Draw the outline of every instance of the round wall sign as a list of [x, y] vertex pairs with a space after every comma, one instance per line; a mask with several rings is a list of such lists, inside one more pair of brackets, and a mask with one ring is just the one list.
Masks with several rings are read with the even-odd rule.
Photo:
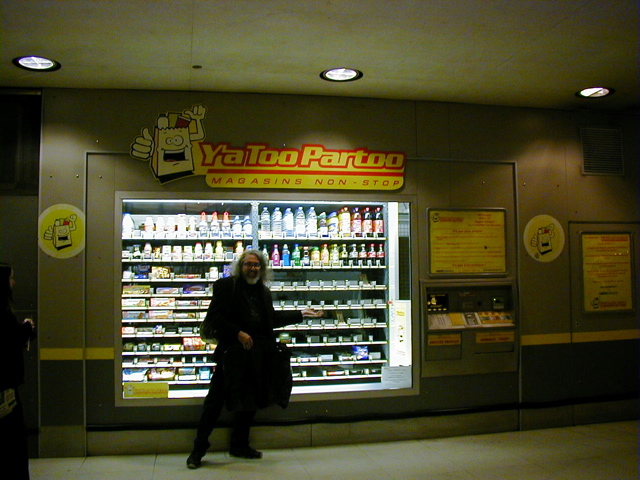
[[565, 242], [565, 237], [563, 229], [559, 222], [554, 218], [548, 215], [538, 215], [529, 221], [524, 230], [523, 239], [525, 247], [530, 256], [536, 260], [542, 262], [549, 262], [554, 260], [562, 253]]
[[38, 240], [40, 248], [47, 254], [53, 257], [63, 259], [72, 257], [83, 251], [85, 244], [85, 218], [84, 213], [74, 206], [66, 204], [58, 204], [50, 207], [43, 211], [39, 217]]

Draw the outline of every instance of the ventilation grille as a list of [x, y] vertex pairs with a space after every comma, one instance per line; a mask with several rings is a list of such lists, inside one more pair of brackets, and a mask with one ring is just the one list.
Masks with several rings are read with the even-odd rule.
[[580, 130], [583, 154], [583, 162], [582, 173], [585, 175], [613, 175], [624, 176], [624, 166], [622, 150], [622, 136], [620, 128], [604, 127], [581, 127]]

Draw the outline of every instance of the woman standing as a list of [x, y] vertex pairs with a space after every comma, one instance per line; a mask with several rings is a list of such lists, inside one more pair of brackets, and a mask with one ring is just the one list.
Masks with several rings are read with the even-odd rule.
[[15, 283], [11, 266], [6, 264], [0, 264], [0, 467], [3, 472], [10, 473], [8, 478], [20, 480], [29, 479], [29, 471], [26, 427], [24, 422], [22, 405], [17, 390], [18, 386], [24, 383], [24, 349], [28, 347], [29, 341], [35, 338], [35, 329], [33, 321], [27, 317], [23, 322], [19, 322], [14, 312], [12, 291]]

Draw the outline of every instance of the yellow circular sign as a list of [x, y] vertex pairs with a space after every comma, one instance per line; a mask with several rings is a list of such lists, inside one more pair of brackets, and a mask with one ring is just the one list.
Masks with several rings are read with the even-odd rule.
[[74, 206], [66, 204], [58, 204], [50, 207], [43, 211], [39, 217], [38, 241], [41, 249], [47, 254], [55, 258], [64, 259], [75, 256], [83, 250], [85, 245], [85, 218], [84, 213]]
[[529, 221], [524, 230], [523, 239], [525, 247], [530, 256], [536, 260], [542, 262], [549, 262], [554, 260], [562, 253], [565, 242], [565, 237], [563, 229], [559, 222], [554, 218], [548, 215], [538, 215]]

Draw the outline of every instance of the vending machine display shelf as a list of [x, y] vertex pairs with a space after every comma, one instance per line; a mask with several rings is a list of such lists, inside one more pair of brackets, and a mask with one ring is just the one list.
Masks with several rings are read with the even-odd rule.
[[[163, 200], [122, 198], [121, 272], [120, 315], [123, 398], [147, 393], [123, 388], [134, 380], [151, 383], [166, 383], [169, 387], [163, 398], [183, 398], [206, 395], [206, 382], [191, 371], [178, 378], [178, 367], [207, 368], [216, 365], [211, 361], [186, 363], [184, 359], [202, 358], [213, 353], [214, 349], [195, 350], [207, 344], [199, 338], [199, 324], [207, 314], [215, 281], [231, 274], [232, 264], [245, 249], [257, 250], [266, 256], [273, 277], [269, 285], [275, 311], [300, 311], [309, 307], [323, 311], [323, 319], [277, 329], [276, 334], [284, 339], [296, 358], [319, 358], [317, 362], [293, 361], [294, 392], [362, 390], [387, 388], [381, 381], [381, 368], [402, 352], [397, 352], [396, 331], [405, 333], [411, 322], [405, 321], [408, 303], [402, 304], [402, 315], [396, 316], [392, 302], [398, 300], [398, 262], [402, 260], [409, 270], [409, 255], [399, 253], [399, 203], [361, 202], [351, 206], [341, 202], [302, 202], [294, 206], [291, 202]], [[408, 223], [409, 204], [403, 204], [404, 221]], [[305, 225], [300, 224], [302, 206], [305, 211]], [[139, 368], [166, 370], [140, 373]], [[395, 327], [396, 318], [402, 318], [403, 327]], [[297, 218], [290, 226], [292, 211]], [[267, 221], [265, 211], [274, 214]]]

